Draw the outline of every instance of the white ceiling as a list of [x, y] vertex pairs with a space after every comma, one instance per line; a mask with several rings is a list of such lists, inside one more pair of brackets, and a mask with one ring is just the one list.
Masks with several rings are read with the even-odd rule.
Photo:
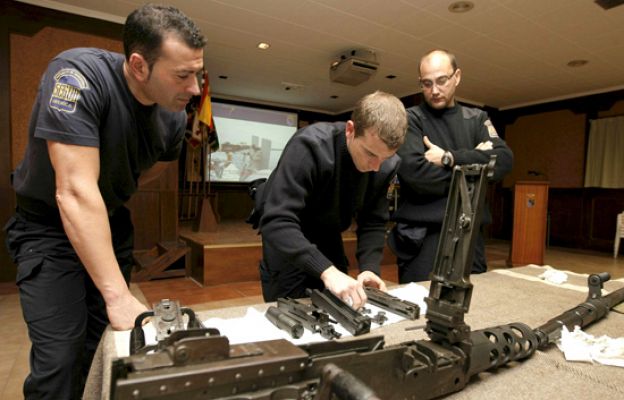
[[[205, 65], [210, 75], [212, 96], [335, 114], [349, 110], [360, 96], [378, 89], [403, 97], [419, 92], [417, 64], [422, 54], [433, 48], [445, 48], [455, 53], [463, 73], [457, 96], [467, 102], [505, 109], [624, 88], [624, 5], [606, 11], [591, 0], [472, 0], [475, 8], [464, 14], [449, 13], [448, 7], [452, 0], [166, 0], [168, 4], [178, 7], [198, 24], [208, 41], [205, 51]], [[381, 67], [372, 79], [356, 87], [330, 82], [329, 65], [343, 52], [359, 48], [374, 49]], [[129, 13], [144, 1], [128, 0], [27, 0], [23, 2], [121, 23]], [[574, 59], [587, 59], [590, 63], [580, 68], [569, 68], [566, 63]], [[263, 52], [256, 47], [259, 42], [268, 42], [272, 46]], [[285, 85], [302, 85], [299, 89], [285, 90]], [[384, 78], [390, 74], [398, 76], [392, 80]]]

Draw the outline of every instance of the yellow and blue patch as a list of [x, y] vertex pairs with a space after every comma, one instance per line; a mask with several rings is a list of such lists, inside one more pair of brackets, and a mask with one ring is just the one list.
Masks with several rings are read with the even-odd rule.
[[81, 97], [81, 91], [89, 88], [87, 80], [84, 77], [78, 70], [69, 68], [63, 68], [54, 75], [55, 85], [51, 95], [49, 103], [50, 107], [63, 112], [73, 113]]

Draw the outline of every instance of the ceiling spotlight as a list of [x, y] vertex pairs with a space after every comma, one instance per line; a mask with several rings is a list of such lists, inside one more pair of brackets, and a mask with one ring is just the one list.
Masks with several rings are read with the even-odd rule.
[[469, 11], [473, 9], [475, 4], [469, 1], [457, 1], [452, 3], [451, 3], [448, 8], [449, 11], [453, 13], [464, 13]]
[[261, 42], [256, 46], [260, 49], [263, 50], [267, 50], [270, 46], [271, 45], [265, 42]]
[[585, 66], [590, 61], [583, 59], [576, 59], [568, 62], [567, 65], [568, 67], [572, 67], [572, 68]]

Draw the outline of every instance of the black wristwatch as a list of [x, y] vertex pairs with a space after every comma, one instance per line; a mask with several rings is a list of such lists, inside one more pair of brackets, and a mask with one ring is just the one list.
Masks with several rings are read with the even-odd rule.
[[444, 168], [450, 169], [451, 168], [453, 163], [453, 159], [452, 155], [449, 151], [445, 151], [441, 159], [441, 162]]

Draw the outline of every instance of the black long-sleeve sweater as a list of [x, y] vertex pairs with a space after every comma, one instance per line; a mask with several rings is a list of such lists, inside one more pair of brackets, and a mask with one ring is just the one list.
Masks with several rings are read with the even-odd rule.
[[378, 172], [361, 173], [357, 170], [347, 149], [344, 122], [313, 124], [298, 131], [286, 146], [278, 164], [266, 183], [260, 195], [263, 206], [260, 228], [263, 243], [269, 243], [272, 248], [279, 252], [288, 265], [267, 265], [272, 270], [297, 267], [317, 277], [330, 266], [345, 266], [346, 257], [344, 251], [341, 233], [348, 229], [354, 216], [357, 223], [357, 258], [360, 270], [369, 270], [378, 274], [384, 245], [386, 224], [389, 218], [387, 192], [390, 181], [395, 175], [400, 161], [397, 155], [383, 162]]
[[[452, 171], [429, 162], [424, 155], [427, 149], [423, 141], [423, 136], [427, 136], [432, 143], [453, 154], [455, 165], [487, 163], [491, 154], [497, 155], [493, 181], [501, 180], [512, 168], [513, 156], [511, 149], [507, 145], [497, 134], [486, 113], [480, 109], [465, 107], [458, 104], [453, 107], [440, 110], [433, 109], [425, 103], [407, 109], [408, 130], [405, 142], [398, 152], [402, 160], [398, 174], [399, 178], [401, 203], [394, 217], [397, 221], [413, 223], [442, 223], [444, 216]], [[475, 150], [477, 144], [490, 140], [494, 146], [492, 150]], [[483, 221], [485, 223], [491, 222], [491, 217], [486, 210]]]

